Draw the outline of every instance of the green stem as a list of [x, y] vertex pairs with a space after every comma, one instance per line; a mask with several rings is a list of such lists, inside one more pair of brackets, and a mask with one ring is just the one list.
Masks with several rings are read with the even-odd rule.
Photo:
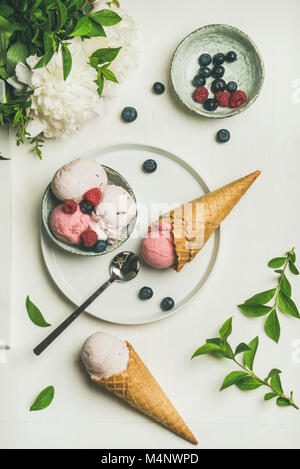
[[278, 298], [281, 287], [282, 280], [283, 274], [284, 274], [290, 260], [290, 253], [292, 253], [293, 253], [295, 248], [293, 247], [290, 252], [287, 255], [287, 257], [283, 267], [282, 272], [279, 279], [278, 285], [276, 289], [275, 300], [273, 307], [273, 311], [274, 309], [276, 311], [278, 304]]

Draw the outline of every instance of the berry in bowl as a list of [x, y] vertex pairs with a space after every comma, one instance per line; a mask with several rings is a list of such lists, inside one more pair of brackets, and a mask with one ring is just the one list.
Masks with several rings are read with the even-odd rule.
[[258, 49], [251, 39], [244, 33], [236, 28], [228, 25], [216, 24], [205, 26], [193, 32], [181, 42], [174, 53], [171, 69], [171, 77], [174, 89], [179, 99], [191, 110], [205, 117], [218, 118], [231, 117], [246, 109], [256, 100], [262, 89], [264, 78], [264, 64]]
[[136, 222], [137, 213], [135, 196], [128, 182], [116, 171], [89, 158], [78, 158], [60, 168], [55, 174], [44, 195], [42, 203], [42, 219], [44, 228], [56, 245], [71, 253], [87, 256], [103, 255], [114, 250], [119, 247], [128, 239], [132, 232]]

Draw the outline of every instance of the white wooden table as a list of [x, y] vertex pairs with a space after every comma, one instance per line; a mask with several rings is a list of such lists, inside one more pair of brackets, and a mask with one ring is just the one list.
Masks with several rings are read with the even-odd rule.
[[[274, 403], [263, 403], [263, 390], [244, 393], [234, 388], [219, 393], [218, 389], [225, 375], [234, 369], [229, 361], [218, 361], [205, 357], [190, 361], [191, 354], [206, 338], [215, 336], [221, 323], [230, 316], [234, 316], [233, 343], [248, 341], [258, 334], [261, 340], [256, 362], [257, 372], [263, 375], [274, 367], [282, 368], [285, 390], [294, 390], [295, 402], [300, 401], [300, 324], [296, 319], [280, 316], [282, 333], [279, 346], [267, 338], [263, 330], [263, 320], [245, 318], [234, 306], [257, 291], [272, 288], [272, 276], [266, 265], [267, 259], [282, 254], [294, 245], [300, 257], [299, 178], [300, 162], [299, 145], [300, 86], [299, 27], [300, 4], [298, 0], [274, 1], [270, 0], [245, 2], [234, 0], [204, 2], [171, 0], [146, 2], [123, 0], [122, 5], [134, 15], [140, 31], [142, 58], [140, 69], [120, 90], [119, 98], [112, 102], [109, 117], [90, 124], [72, 139], [46, 143], [43, 163], [34, 158], [25, 146], [14, 149], [13, 228], [13, 306], [15, 347], [6, 354], [6, 363], [0, 365], [0, 448], [191, 448], [188, 443], [89, 384], [79, 365], [78, 353], [84, 338], [97, 330], [112, 333], [133, 343], [199, 439], [201, 448], [299, 447], [300, 414], [293, 409], [278, 408]], [[223, 226], [220, 252], [216, 268], [198, 298], [183, 311], [168, 320], [140, 327], [111, 326], [87, 315], [76, 322], [50, 352], [36, 358], [31, 349], [44, 337], [45, 331], [36, 327], [28, 320], [24, 304], [28, 293], [53, 325], [59, 323], [73, 308], [56, 288], [47, 274], [41, 255], [39, 237], [39, 212], [42, 193], [56, 168], [80, 154], [108, 144], [125, 142], [147, 143], [173, 151], [195, 167], [211, 187], [215, 188], [259, 168], [263, 172], [249, 193], [235, 209]], [[169, 80], [170, 58], [179, 41], [190, 32], [206, 23], [231, 23], [249, 34], [261, 50], [266, 65], [266, 81], [261, 97], [249, 110], [236, 118], [220, 122], [198, 118], [185, 110], [173, 95]], [[31, 413], [27, 410], [36, 394], [50, 383], [56, 387], [56, 399], [47, 411]], [[124, 126], [119, 116], [124, 105], [134, 105], [140, 116], [134, 124]], [[215, 133], [222, 127], [229, 128], [232, 136], [230, 143], [223, 145], [215, 143]], [[156, 80], [166, 83], [167, 91], [163, 96], [154, 96], [149, 89]], [[300, 279], [293, 277], [294, 300], [300, 305]], [[1, 275], [5, 276], [5, 266], [1, 265]]]

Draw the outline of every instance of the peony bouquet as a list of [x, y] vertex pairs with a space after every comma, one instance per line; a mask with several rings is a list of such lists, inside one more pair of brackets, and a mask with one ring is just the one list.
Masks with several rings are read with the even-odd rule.
[[74, 134], [89, 120], [106, 113], [107, 100], [115, 95], [115, 86], [124, 80], [128, 72], [137, 66], [138, 58], [136, 47], [136, 29], [133, 19], [120, 9], [118, 1], [105, 2], [104, 0], [91, 1], [81, 0], [2, 0], [0, 6], [0, 124], [16, 127], [17, 146], [29, 139], [36, 155], [41, 158], [42, 154], [43, 137], [52, 138]]

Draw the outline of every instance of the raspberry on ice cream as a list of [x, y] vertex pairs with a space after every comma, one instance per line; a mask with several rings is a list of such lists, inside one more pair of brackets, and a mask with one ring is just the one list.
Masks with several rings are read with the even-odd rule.
[[239, 107], [247, 101], [247, 94], [240, 90], [237, 90], [232, 93], [230, 101], [230, 106], [231, 108], [235, 108]]
[[63, 205], [63, 209], [66, 214], [72, 214], [76, 212], [78, 205], [74, 200], [66, 199], [68, 200], [65, 200]]
[[86, 201], [95, 206], [99, 204], [101, 197], [102, 193], [99, 188], [96, 187], [89, 190], [85, 193], [83, 197]]
[[84, 247], [92, 247], [98, 240], [98, 236], [96, 232], [94, 230], [90, 229], [87, 229], [81, 233], [81, 239], [83, 243]]
[[201, 103], [205, 102], [208, 97], [208, 93], [209, 95], [207, 88], [203, 87], [200, 87], [196, 88], [193, 94], [193, 96], [194, 100], [200, 103]]
[[56, 238], [68, 244], [72, 244], [76, 245], [80, 244], [80, 240], [81, 233], [87, 229], [90, 223], [90, 216], [82, 213], [78, 205], [75, 212], [70, 214], [66, 213], [63, 208], [65, 204], [61, 204], [56, 206], [52, 212], [49, 219], [49, 224], [52, 232]]
[[231, 93], [227, 91], [225, 92], [218, 91], [220, 92], [215, 93], [215, 98], [218, 103], [221, 107], [228, 107], [230, 102], [231, 94]]

